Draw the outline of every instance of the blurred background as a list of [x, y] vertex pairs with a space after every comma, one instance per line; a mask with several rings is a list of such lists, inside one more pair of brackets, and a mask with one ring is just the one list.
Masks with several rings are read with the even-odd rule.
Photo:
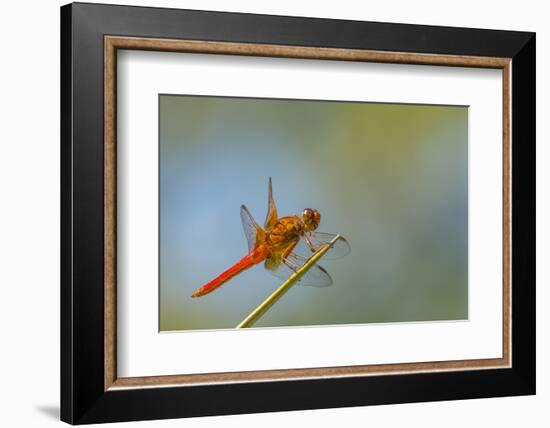
[[195, 299], [190, 298], [193, 291], [235, 263], [247, 253], [247, 243], [241, 226], [239, 206], [245, 204], [260, 225], [266, 216], [268, 178], [272, 176], [274, 195], [280, 216], [298, 214], [306, 207], [317, 208], [323, 216], [318, 231], [343, 234], [351, 244], [352, 252], [344, 259], [320, 261], [333, 277], [334, 284], [326, 289], [295, 285], [255, 326], [265, 327], [447, 320], [467, 319], [468, 315], [468, 112], [467, 107], [189, 96], [160, 94], [160, 331], [172, 330], [233, 328], [282, 282], [258, 265], [236, 277], [211, 294]]

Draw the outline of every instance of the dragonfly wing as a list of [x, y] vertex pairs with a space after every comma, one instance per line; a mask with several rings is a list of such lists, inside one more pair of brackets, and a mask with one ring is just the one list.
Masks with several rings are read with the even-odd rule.
[[[315, 264], [302, 276], [298, 282], [299, 285], [302, 285], [318, 287], [327, 287], [333, 284], [332, 278], [324, 268], [316, 264]], [[288, 279], [304, 261], [299, 256], [295, 257], [292, 253], [287, 257], [286, 262], [282, 261], [276, 268], [270, 267], [269, 272], [275, 276], [284, 280]]]
[[252, 216], [246, 207], [242, 204], [240, 212], [243, 229], [248, 243], [248, 250], [250, 251], [255, 248], [256, 244], [264, 240], [265, 238], [265, 233], [263, 229], [257, 224]]
[[272, 189], [272, 181], [270, 176], [269, 180], [268, 191], [268, 209], [265, 221], [264, 228], [266, 231], [270, 231], [274, 226], [277, 223], [278, 217], [277, 209], [274, 201]]
[[[331, 242], [336, 236], [335, 234], [312, 231], [306, 233], [300, 240], [294, 249], [293, 252], [303, 257], [308, 258], [323, 245]], [[338, 259], [343, 257], [350, 253], [351, 249], [348, 242], [345, 238], [341, 237], [331, 246], [331, 249], [322, 257], [326, 259]]]

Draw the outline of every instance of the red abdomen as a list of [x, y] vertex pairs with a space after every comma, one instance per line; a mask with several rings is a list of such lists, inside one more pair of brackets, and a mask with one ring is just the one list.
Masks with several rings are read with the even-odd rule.
[[260, 245], [253, 250], [234, 265], [209, 282], [198, 289], [193, 293], [191, 297], [199, 297], [210, 293], [238, 274], [263, 261], [269, 253], [268, 248], [263, 245]]

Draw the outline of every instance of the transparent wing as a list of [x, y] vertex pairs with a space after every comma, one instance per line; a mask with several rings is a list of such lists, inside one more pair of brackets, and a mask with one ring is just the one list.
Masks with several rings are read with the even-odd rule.
[[[315, 264], [302, 276], [298, 282], [299, 285], [304, 285], [318, 287], [327, 287], [333, 284], [333, 280], [327, 271], [322, 267], [316, 264]], [[299, 268], [306, 260], [301, 257], [292, 253], [284, 260], [280, 263], [276, 269], [268, 270], [272, 275], [285, 280]]]
[[261, 227], [257, 224], [248, 210], [246, 206], [242, 205], [240, 211], [241, 219], [244, 232], [247, 239], [248, 245], [248, 250], [251, 251], [255, 246], [257, 242], [262, 242], [265, 238], [265, 233]]
[[[312, 231], [310, 232], [306, 232], [299, 242], [293, 250], [295, 254], [308, 258], [323, 245], [331, 242], [336, 236], [335, 234]], [[338, 259], [343, 257], [350, 253], [351, 248], [346, 238], [340, 237], [332, 246], [330, 250], [322, 257], [325, 259]]]
[[268, 187], [268, 209], [264, 225], [264, 229], [269, 232], [273, 228], [277, 221], [278, 215], [276, 207], [273, 196], [272, 187], [272, 181], [270, 176]]

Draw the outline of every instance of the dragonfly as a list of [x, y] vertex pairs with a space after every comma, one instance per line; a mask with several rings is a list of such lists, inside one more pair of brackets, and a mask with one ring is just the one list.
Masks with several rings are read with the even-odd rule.
[[[335, 240], [336, 234], [325, 233], [316, 231], [320, 223], [321, 215], [317, 209], [306, 208], [298, 215], [279, 217], [273, 195], [271, 178], [269, 178], [268, 191], [268, 210], [263, 228], [257, 224], [245, 205], [241, 205], [240, 212], [242, 224], [248, 243], [248, 253], [239, 261], [212, 280], [196, 290], [191, 297], [200, 297], [212, 292], [239, 274], [256, 265], [263, 262], [266, 270], [279, 278], [286, 279], [303, 265], [312, 254], [319, 250], [322, 246], [327, 245], [331, 247], [324, 257], [328, 259], [335, 259], [343, 257], [351, 251], [349, 243], [341, 235]], [[319, 287], [326, 287], [332, 285], [333, 281], [328, 272], [320, 265], [314, 264], [299, 280], [298, 284]]]

